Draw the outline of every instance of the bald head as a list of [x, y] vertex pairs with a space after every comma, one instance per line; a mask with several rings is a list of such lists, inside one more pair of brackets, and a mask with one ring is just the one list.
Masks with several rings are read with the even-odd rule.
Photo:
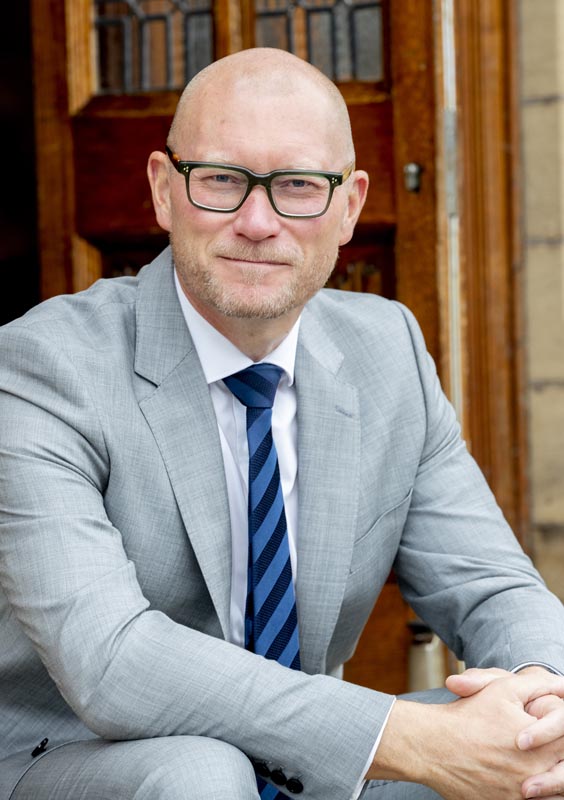
[[[276, 98], [287, 98], [292, 95], [304, 98], [315, 109], [327, 117], [327, 137], [334, 139], [335, 147], [343, 153], [343, 158], [349, 162], [354, 160], [354, 149], [347, 107], [341, 94], [333, 82], [311, 64], [285, 51], [272, 48], [253, 48], [230, 55], [211, 64], [195, 76], [186, 87], [179, 101], [169, 134], [169, 144], [175, 147], [180, 136], [197, 124], [200, 111], [205, 107], [209, 110], [215, 98], [219, 107], [223, 98], [249, 95], [270, 102]], [[241, 105], [240, 113], [245, 115], [245, 107]], [[302, 123], [307, 127], [307, 118]]]

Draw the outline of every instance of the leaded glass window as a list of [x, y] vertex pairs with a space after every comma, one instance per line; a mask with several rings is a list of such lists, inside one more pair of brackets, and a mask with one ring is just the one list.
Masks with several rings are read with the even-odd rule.
[[93, 0], [94, 5], [98, 68], [98, 93], [126, 93], [183, 87], [190, 78], [214, 59], [212, 0]]
[[[220, 27], [226, 24], [221, 18], [213, 18], [218, 13], [213, 0], [92, 0], [94, 9], [94, 23], [98, 68], [98, 92], [119, 94], [182, 88], [194, 74], [214, 60], [214, 39]], [[245, 27], [254, 20], [254, 44], [286, 49], [313, 63], [334, 81], [382, 81], [385, 77], [383, 47], [383, 0], [254, 0], [240, 4], [240, 18]]]
[[291, 51], [305, 58], [335, 81], [379, 81], [384, 79], [384, 63], [382, 38], [382, 2], [377, 0], [255, 0], [255, 25], [256, 45], [277, 47]]

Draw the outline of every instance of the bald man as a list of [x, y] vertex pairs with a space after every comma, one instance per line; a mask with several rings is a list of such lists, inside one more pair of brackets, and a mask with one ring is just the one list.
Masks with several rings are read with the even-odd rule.
[[[563, 612], [517, 544], [462, 440], [415, 321], [405, 307], [380, 298], [323, 290], [341, 245], [349, 241], [365, 200], [369, 176], [357, 168], [346, 106], [333, 84], [307, 63], [279, 50], [255, 49], [227, 57], [198, 74], [181, 96], [165, 151], [150, 154], [148, 171], [157, 221], [170, 235], [170, 246], [135, 278], [100, 281], [84, 293], [49, 300], [0, 332], [0, 769], [0, 800], [253, 800], [300, 796], [307, 800], [406, 800], [553, 797], [564, 790]], [[410, 605], [473, 670], [448, 680], [449, 690], [399, 699], [347, 683], [340, 678], [392, 565]]]

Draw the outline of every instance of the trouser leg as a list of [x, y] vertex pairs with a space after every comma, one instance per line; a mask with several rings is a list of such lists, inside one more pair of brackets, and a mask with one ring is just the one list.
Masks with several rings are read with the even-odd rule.
[[216, 740], [200, 737], [173, 736], [133, 741], [113, 742], [94, 740], [67, 744], [41, 757], [24, 776], [16, 788], [10, 800], [227, 800], [259, 800], [254, 770], [246, 756], [231, 745]]

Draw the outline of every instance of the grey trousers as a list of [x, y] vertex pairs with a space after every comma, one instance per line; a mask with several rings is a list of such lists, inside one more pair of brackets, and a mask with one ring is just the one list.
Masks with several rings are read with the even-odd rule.
[[[111, 742], [97, 739], [66, 744], [47, 753], [36, 761], [20, 781], [9, 800], [259, 800], [253, 767], [247, 757], [233, 746], [216, 740], [191, 736], [172, 736], [168, 737], [131, 741]], [[409, 783], [372, 781], [367, 784], [362, 794], [362, 800], [440, 800], [439, 795], [426, 787]], [[453, 698], [445, 689], [405, 697], [421, 702], [447, 702]], [[327, 798], [327, 800], [348, 800], [348, 798]]]

